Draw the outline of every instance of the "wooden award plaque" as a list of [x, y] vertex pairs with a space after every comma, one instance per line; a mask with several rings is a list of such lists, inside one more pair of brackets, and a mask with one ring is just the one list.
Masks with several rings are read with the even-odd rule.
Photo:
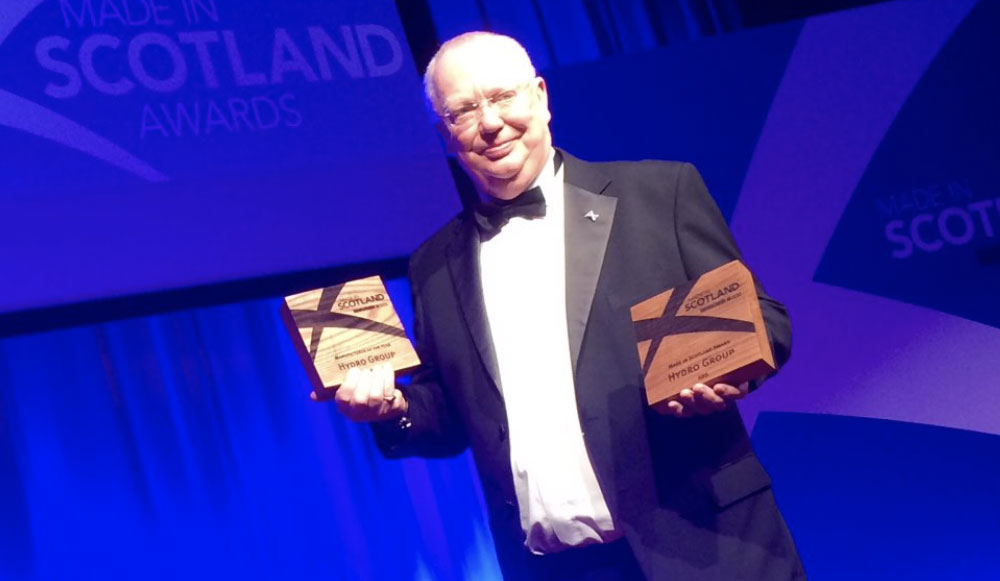
[[398, 371], [416, 367], [420, 363], [415, 350], [405, 334], [403, 327], [379, 275], [313, 290], [285, 297], [282, 315], [317, 394], [324, 394], [323, 388], [338, 386], [342, 383], [349, 369], [355, 367], [366, 368], [389, 362]]
[[751, 273], [740, 261], [733, 261], [702, 275], [696, 280], [656, 295], [633, 306], [631, 312], [648, 404], [658, 411], [665, 412], [668, 401], [676, 398], [681, 390], [702, 382], [710, 386], [720, 382], [736, 386], [744, 382], [759, 378], [774, 370], [774, 359], [768, 339]]

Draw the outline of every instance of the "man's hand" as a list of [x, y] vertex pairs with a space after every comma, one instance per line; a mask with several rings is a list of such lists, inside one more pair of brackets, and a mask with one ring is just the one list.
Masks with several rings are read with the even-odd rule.
[[[361, 422], [369, 422], [393, 419], [404, 415], [408, 409], [408, 405], [401, 391], [395, 388], [394, 369], [387, 363], [369, 369], [353, 368], [349, 370], [342, 385], [336, 391], [334, 398], [338, 411], [350, 420]], [[326, 398], [313, 391], [310, 396], [315, 402]]]
[[729, 406], [731, 402], [745, 397], [748, 392], [749, 384], [744, 382], [738, 388], [727, 384], [719, 383], [712, 388], [702, 383], [695, 384], [692, 388], [682, 390], [676, 400], [670, 401], [667, 405], [669, 411], [667, 415], [673, 415], [677, 417], [686, 417], [709, 414], [724, 410]]

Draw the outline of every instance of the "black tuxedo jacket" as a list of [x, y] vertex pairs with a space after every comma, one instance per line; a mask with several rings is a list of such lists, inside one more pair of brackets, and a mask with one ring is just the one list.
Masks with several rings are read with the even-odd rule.
[[[770, 492], [770, 481], [753, 451], [736, 408], [706, 416], [681, 419], [658, 415], [647, 407], [628, 309], [632, 304], [740, 257], [730, 232], [695, 168], [689, 164], [656, 161], [588, 163], [564, 153], [567, 313], [578, 410], [585, 442], [605, 499], [649, 579], [794, 579], [803, 576], [796, 551]], [[450, 221], [411, 256], [410, 273], [418, 350], [424, 365], [403, 390], [410, 406], [407, 419], [375, 426], [376, 441], [387, 456], [445, 456], [471, 448], [482, 484], [499, 561], [506, 579], [524, 579], [525, 550], [511, 470], [505, 408], [480, 284], [478, 231], [467, 212]], [[765, 321], [778, 364], [789, 358], [790, 330], [785, 308], [758, 289]], [[524, 286], [524, 300], [531, 301], [531, 282]], [[583, 217], [591, 210], [599, 216], [596, 222]]]

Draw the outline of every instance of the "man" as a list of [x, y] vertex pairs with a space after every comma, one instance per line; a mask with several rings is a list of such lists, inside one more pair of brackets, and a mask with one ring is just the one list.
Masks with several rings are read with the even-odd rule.
[[[756, 459], [734, 404], [751, 386], [691, 385], [663, 416], [646, 406], [628, 310], [635, 302], [689, 280], [739, 256], [728, 229], [695, 170], [688, 164], [656, 162], [590, 164], [552, 147], [546, 84], [536, 74], [524, 49], [512, 39], [488, 33], [468, 33], [445, 43], [428, 67], [424, 83], [449, 147], [475, 183], [482, 203], [448, 223], [413, 254], [410, 266], [418, 350], [424, 363], [409, 386], [396, 386], [389, 367], [352, 372], [335, 396], [339, 410], [350, 419], [372, 422], [379, 446], [387, 456], [444, 456], [472, 449], [484, 490], [501, 568], [508, 579], [803, 579], [796, 551], [771, 495], [768, 477]], [[788, 358], [790, 337], [785, 309], [758, 289], [766, 325], [778, 362]]]

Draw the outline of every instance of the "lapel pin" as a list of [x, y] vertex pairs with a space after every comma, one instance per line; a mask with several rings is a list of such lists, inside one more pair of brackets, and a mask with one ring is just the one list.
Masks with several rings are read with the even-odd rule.
[[586, 214], [583, 216], [593, 222], [596, 222], [599, 217], [599, 214], [595, 213], [592, 209]]

